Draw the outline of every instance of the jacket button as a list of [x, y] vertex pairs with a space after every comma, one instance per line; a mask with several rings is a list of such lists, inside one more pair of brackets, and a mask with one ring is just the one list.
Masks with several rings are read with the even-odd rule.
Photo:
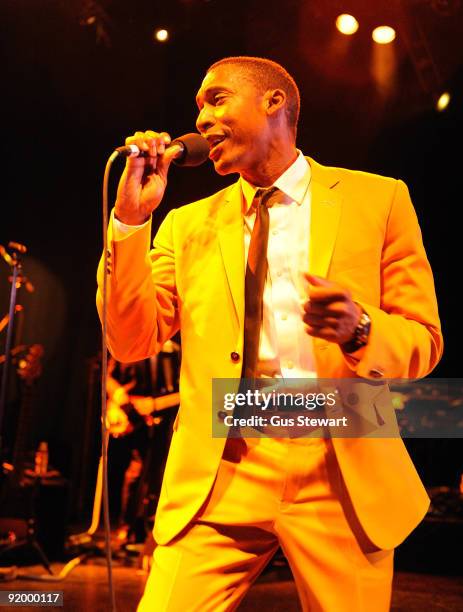
[[220, 410], [217, 414], [218, 418], [221, 422], [224, 422], [225, 418], [227, 415], [228, 414], [224, 411]]
[[230, 355], [232, 361], [235, 363], [240, 361], [240, 357], [239, 353], [235, 352], [232, 352]]

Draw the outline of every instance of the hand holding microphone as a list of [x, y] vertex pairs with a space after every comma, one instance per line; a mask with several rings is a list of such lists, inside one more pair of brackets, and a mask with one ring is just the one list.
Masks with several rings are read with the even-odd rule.
[[165, 191], [169, 167], [173, 160], [178, 159], [180, 165], [199, 165], [207, 159], [209, 151], [209, 146], [206, 140], [198, 134], [188, 134], [173, 141], [168, 133], [162, 132], [147, 131], [137, 132], [126, 140], [126, 146], [116, 149], [120, 155], [127, 156], [127, 163], [119, 183], [115, 208], [116, 217], [121, 221], [130, 225], [139, 225], [148, 220], [152, 212], [159, 206]]

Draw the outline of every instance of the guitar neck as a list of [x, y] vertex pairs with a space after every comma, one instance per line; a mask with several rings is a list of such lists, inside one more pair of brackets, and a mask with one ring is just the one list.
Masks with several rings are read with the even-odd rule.
[[166, 395], [153, 398], [153, 412], [161, 411], [175, 406], [179, 404], [180, 400], [180, 396], [179, 392], [176, 392]]

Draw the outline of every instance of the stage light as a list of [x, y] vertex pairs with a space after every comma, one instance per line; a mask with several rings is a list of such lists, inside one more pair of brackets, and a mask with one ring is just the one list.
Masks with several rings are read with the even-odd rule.
[[446, 109], [450, 101], [451, 97], [449, 93], [447, 92], [443, 92], [437, 101], [436, 105], [436, 109], [440, 112]]
[[168, 40], [169, 36], [169, 32], [167, 30], [163, 29], [157, 29], [154, 34], [155, 39], [160, 42], [164, 42]]
[[372, 32], [372, 37], [375, 42], [379, 44], [389, 44], [395, 39], [396, 35], [394, 28], [387, 26], [380, 26], [375, 28]]
[[384, 100], [393, 96], [398, 84], [397, 61], [397, 45], [375, 44], [371, 50], [370, 69], [378, 92]]
[[342, 14], [337, 17], [336, 22], [336, 26], [339, 31], [340, 32], [345, 35], [351, 35], [358, 31], [359, 25], [358, 21], [352, 15], [346, 14]]

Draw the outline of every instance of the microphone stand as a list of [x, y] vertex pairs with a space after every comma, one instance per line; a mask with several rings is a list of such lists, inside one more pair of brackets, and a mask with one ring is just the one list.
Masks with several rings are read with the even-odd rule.
[[3, 448], [3, 440], [2, 436], [3, 426], [3, 420], [6, 409], [9, 370], [11, 362], [11, 349], [13, 340], [14, 320], [17, 296], [17, 284], [22, 268], [22, 263], [19, 255], [26, 252], [26, 247], [17, 243], [9, 242], [9, 248], [11, 255], [7, 253], [3, 247], [1, 247], [1, 253], [6, 262], [12, 267], [12, 273], [10, 299], [7, 328], [4, 354], [4, 358], [0, 396], [0, 457], [2, 456]]

